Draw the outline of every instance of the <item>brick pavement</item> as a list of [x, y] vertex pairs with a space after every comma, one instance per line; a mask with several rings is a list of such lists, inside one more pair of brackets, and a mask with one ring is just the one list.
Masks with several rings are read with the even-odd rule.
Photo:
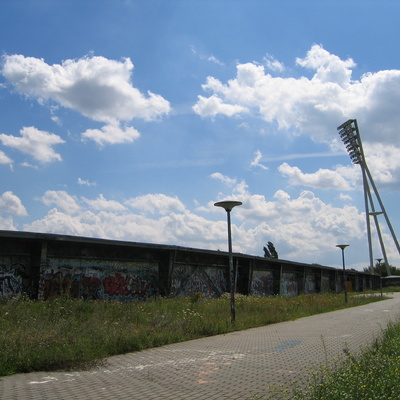
[[[135, 399], [166, 400], [250, 400], [256, 397], [265, 398], [271, 395], [278, 398], [280, 391], [293, 385], [293, 380], [298, 385], [305, 385], [310, 375], [310, 368], [316, 368], [343, 354], [343, 350], [347, 349], [353, 353], [370, 344], [381, 335], [390, 320], [396, 321], [400, 311], [400, 292], [391, 299], [345, 310], [341, 310], [259, 328], [180, 343], [109, 358], [101, 366], [85, 371], [18, 374], [0, 379], [0, 400], [131, 400]], [[271, 386], [279, 390], [272, 391]]]

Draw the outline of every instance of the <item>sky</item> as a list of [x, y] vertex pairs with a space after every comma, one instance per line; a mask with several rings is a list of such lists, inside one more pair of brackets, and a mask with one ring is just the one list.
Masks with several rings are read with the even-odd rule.
[[[368, 165], [396, 234], [399, 235], [400, 165], [400, 54], [398, 50], [400, 2], [389, 0], [302, 0], [1, 0], [0, 25], [0, 229], [52, 233], [227, 251], [226, 212], [213, 203], [228, 199], [244, 203], [231, 211], [233, 251], [263, 257], [263, 246], [271, 240], [281, 259], [341, 268], [343, 259], [337, 244], [350, 244], [345, 251], [347, 267], [362, 271], [369, 263], [361, 166], [352, 164], [336, 128], [351, 118], [357, 120]], [[384, 220], [379, 218], [389, 263], [400, 267], [400, 257]], [[382, 258], [375, 229], [371, 230], [375, 258]]]

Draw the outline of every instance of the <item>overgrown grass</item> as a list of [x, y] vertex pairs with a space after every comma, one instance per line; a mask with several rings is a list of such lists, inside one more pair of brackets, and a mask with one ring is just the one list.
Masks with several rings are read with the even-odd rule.
[[33, 301], [19, 298], [8, 300], [0, 300], [0, 375], [8, 375], [21, 372], [75, 368], [80, 368], [109, 356], [159, 346], [166, 344], [284, 321], [343, 308], [360, 305], [381, 299], [379, 295], [370, 297], [350, 296], [348, 305], [344, 303], [343, 295], [327, 294], [323, 295], [303, 295], [295, 297], [258, 297], [236, 296], [236, 323], [233, 327], [230, 322], [230, 297], [225, 295], [218, 299], [204, 299], [200, 295], [184, 298], [164, 298], [159, 300], [126, 302], [106, 301], [91, 301], [68, 298], [60, 298], [44, 301]]
[[394, 400], [400, 399], [400, 322], [395, 324], [391, 324], [385, 332], [382, 342], [378, 343], [366, 350], [360, 355], [356, 357], [348, 353], [345, 360], [335, 367], [326, 368], [319, 371], [314, 374], [311, 386], [306, 390], [296, 392], [293, 398], [295, 400]]

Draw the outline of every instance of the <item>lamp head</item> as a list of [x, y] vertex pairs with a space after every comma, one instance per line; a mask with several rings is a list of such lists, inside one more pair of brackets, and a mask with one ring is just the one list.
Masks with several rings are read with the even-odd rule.
[[228, 200], [226, 201], [221, 201], [214, 204], [214, 206], [222, 207], [223, 208], [228, 212], [230, 212], [235, 206], [239, 206], [242, 205], [242, 202], [236, 201]]
[[338, 247], [342, 249], [343, 250], [350, 245], [346, 244], [339, 244], [335, 246]]

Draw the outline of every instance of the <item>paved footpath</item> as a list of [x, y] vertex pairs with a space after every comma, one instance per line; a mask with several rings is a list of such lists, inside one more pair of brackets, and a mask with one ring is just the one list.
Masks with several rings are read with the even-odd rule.
[[86, 371], [18, 374], [0, 379], [0, 399], [5, 400], [130, 400], [134, 399], [155, 400], [248, 400], [257, 398], [280, 397], [277, 392], [271, 390], [271, 385], [279, 389], [291, 387], [293, 381], [305, 385], [310, 375], [310, 368], [316, 368], [339, 356], [344, 356], [344, 348], [354, 353], [372, 343], [381, 336], [389, 321], [397, 321], [400, 311], [400, 293], [395, 293], [391, 299], [362, 306], [313, 316], [244, 331], [195, 340], [134, 353], [108, 358], [102, 366]]

